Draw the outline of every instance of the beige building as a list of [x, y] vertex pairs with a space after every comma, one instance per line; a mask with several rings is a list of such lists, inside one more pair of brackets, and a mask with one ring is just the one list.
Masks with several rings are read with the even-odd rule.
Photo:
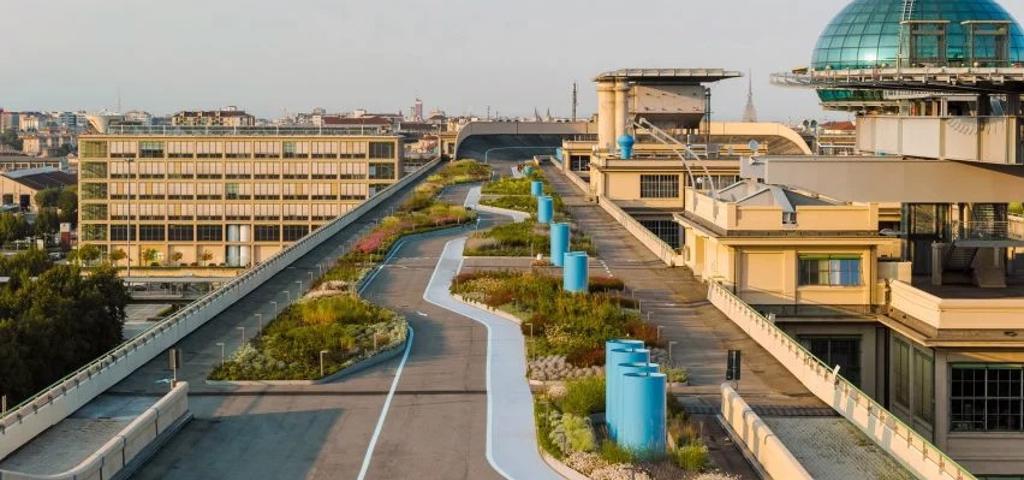
[[36, 195], [39, 191], [51, 188], [73, 188], [77, 185], [76, 176], [52, 167], [38, 167], [26, 169], [9, 171], [0, 173], [0, 202], [6, 208], [16, 207], [20, 211], [36, 211], [38, 206], [36, 202]]
[[232, 108], [209, 111], [183, 111], [176, 113], [172, 116], [172, 126], [212, 126], [235, 127], [250, 127], [255, 125], [255, 117], [243, 111]]
[[176, 129], [165, 135], [160, 128], [139, 128], [134, 132], [83, 135], [80, 141], [80, 242], [98, 245], [105, 252], [125, 251], [133, 265], [247, 267], [263, 261], [285, 246], [301, 238], [328, 221], [347, 212], [401, 177], [401, 145], [399, 137], [386, 135], [351, 135], [347, 130], [309, 129], [251, 129], [214, 135], [190, 134], [187, 129]]

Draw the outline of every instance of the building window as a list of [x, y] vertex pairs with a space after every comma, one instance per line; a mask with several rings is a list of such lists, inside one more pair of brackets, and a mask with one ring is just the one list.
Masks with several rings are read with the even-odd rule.
[[369, 142], [369, 158], [374, 159], [392, 159], [395, 157], [394, 152], [394, 144], [390, 142]]
[[589, 167], [591, 158], [589, 155], [570, 155], [570, 170], [578, 172], [585, 171], [589, 171]]
[[1021, 431], [1024, 418], [1024, 395], [1022, 391], [1024, 372], [1024, 365], [989, 364], [953, 364], [952, 369], [951, 394], [951, 431], [987, 431], [994, 432]]
[[277, 225], [254, 225], [254, 237], [256, 242], [279, 242], [281, 237], [280, 234], [280, 227]]
[[[114, 242], [121, 241], [129, 241], [128, 237], [129, 229], [127, 225], [110, 225], [110, 240]], [[131, 237], [132, 242], [137, 239], [135, 234], [136, 230], [134, 224], [130, 230], [132, 234]]]
[[304, 237], [309, 233], [309, 227], [305, 225], [283, 225], [283, 235], [284, 241], [290, 242], [299, 240]]
[[139, 225], [139, 236], [141, 241], [165, 241], [165, 229], [163, 225]]
[[84, 241], [103, 241], [107, 240], [107, 226], [103, 224], [87, 224], [82, 226], [83, 238]]
[[679, 198], [679, 179], [678, 175], [640, 175], [640, 198]]
[[861, 341], [860, 337], [835, 337], [813, 336], [799, 336], [799, 342], [820, 360], [831, 367], [838, 365], [840, 369], [839, 373], [856, 386], [860, 385], [861, 364], [860, 359], [860, 347]]
[[681, 247], [680, 227], [677, 223], [671, 220], [641, 220], [640, 223], [647, 229], [653, 233], [673, 248], [677, 249]]
[[176, 225], [172, 224], [168, 226], [168, 241], [185, 241], [189, 242], [194, 240], [194, 227], [191, 225]]
[[931, 424], [934, 422], [934, 367], [933, 358], [924, 352], [915, 349], [913, 355], [913, 389], [914, 395], [913, 408], [913, 412], [915, 416]]
[[164, 142], [146, 141], [141, 141], [139, 144], [139, 156], [142, 158], [164, 158]]
[[196, 236], [199, 241], [223, 241], [223, 227], [220, 225], [198, 225], [196, 228]]
[[907, 343], [897, 339], [894, 343], [893, 356], [892, 360], [893, 364], [894, 396], [895, 403], [908, 409], [910, 405], [910, 368], [911, 348]]
[[369, 178], [379, 180], [383, 179], [388, 180], [395, 178], [395, 166], [392, 164], [370, 164], [369, 169]]
[[861, 286], [860, 268], [861, 258], [857, 255], [801, 255], [799, 259], [799, 286]]

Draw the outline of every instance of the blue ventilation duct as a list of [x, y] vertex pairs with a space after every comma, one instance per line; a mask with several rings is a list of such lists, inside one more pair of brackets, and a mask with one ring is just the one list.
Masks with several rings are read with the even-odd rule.
[[632, 158], [634, 143], [635, 145], [635, 141], [633, 137], [629, 135], [623, 135], [618, 138], [617, 142], [619, 146], [620, 158], [628, 160]]
[[615, 420], [619, 426], [615, 438], [620, 446], [645, 459], [658, 458], [666, 453], [666, 416], [667, 412], [666, 399], [667, 387], [665, 374], [655, 372], [633, 372], [622, 374], [617, 386], [622, 392], [621, 402]]
[[543, 191], [543, 182], [538, 180], [532, 180], [531, 183], [531, 195], [534, 197], [538, 197], [543, 196], [544, 192]]
[[563, 290], [572, 293], [587, 293], [589, 289], [589, 283], [588, 279], [589, 275], [588, 255], [584, 252], [568, 252], [563, 255]]
[[538, 202], [537, 219], [538, 223], [545, 224], [551, 223], [553, 219], [553, 198], [550, 196], [540, 196], [536, 198]]
[[606, 412], [605, 421], [611, 438], [615, 439], [617, 434], [616, 425], [622, 425], [618, 418], [621, 413], [622, 400], [624, 396], [621, 383], [623, 377], [620, 370], [622, 364], [645, 363], [650, 361], [650, 351], [643, 347], [643, 343], [639, 341], [639, 345], [632, 345], [621, 348], [615, 348], [606, 352]]
[[571, 235], [570, 225], [567, 223], [552, 223], [550, 229], [550, 257], [552, 265], [559, 267], [565, 266], [563, 255], [569, 251]]

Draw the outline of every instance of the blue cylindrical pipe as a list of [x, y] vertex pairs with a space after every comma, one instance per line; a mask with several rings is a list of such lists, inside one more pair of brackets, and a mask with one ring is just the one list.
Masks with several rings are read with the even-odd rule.
[[635, 372], [621, 375], [618, 385], [622, 392], [622, 399], [620, 407], [621, 418], [616, 419], [620, 427], [617, 433], [616, 441], [622, 447], [646, 459], [654, 458], [666, 454], [666, 377], [663, 373]]
[[589, 289], [589, 272], [588, 255], [584, 252], [568, 252], [563, 255], [563, 290], [572, 293], [587, 293]]
[[[655, 373], [659, 372], [660, 368], [659, 364], [648, 361], [637, 362], [621, 363], [616, 366], [615, 370], [617, 378], [616, 384], [618, 388], [617, 398], [612, 399], [617, 406], [614, 425], [609, 421], [608, 429], [609, 433], [618, 432], [622, 430], [622, 417], [623, 401], [622, 376], [629, 373]], [[606, 405], [608, 400], [606, 396]]]
[[612, 385], [618, 377], [618, 373], [617, 369], [618, 365], [613, 357], [613, 352], [620, 349], [643, 349], [645, 346], [644, 341], [631, 339], [617, 339], [606, 341], [605, 348], [605, 371], [606, 389], [605, 393], [606, 403], [606, 421], [610, 434], [611, 430], [609, 412], [613, 402], [612, 389]]
[[605, 421], [610, 435], [614, 440], [616, 433], [615, 426], [622, 423], [617, 419], [621, 413], [623, 393], [621, 386], [622, 375], [620, 369], [622, 364], [641, 363], [650, 362], [650, 350], [643, 348], [642, 342], [637, 346], [629, 346], [622, 348], [616, 348], [607, 353], [606, 374], [606, 406]]
[[631, 159], [635, 142], [634, 138], [629, 135], [622, 135], [616, 140], [619, 146], [620, 154], [620, 158], [628, 160]]
[[531, 183], [531, 195], [535, 197], [539, 197], [543, 195], [543, 182], [539, 180], [532, 180]]
[[550, 253], [551, 263], [555, 266], [560, 267], [564, 266], [564, 260], [563, 255], [568, 252], [570, 244], [571, 232], [569, 223], [552, 223], [550, 229]]
[[537, 215], [538, 219], [538, 223], [545, 224], [549, 224], [553, 219], [553, 198], [550, 196], [546, 196], [542, 195], [542, 196], [537, 197], [538, 205]]

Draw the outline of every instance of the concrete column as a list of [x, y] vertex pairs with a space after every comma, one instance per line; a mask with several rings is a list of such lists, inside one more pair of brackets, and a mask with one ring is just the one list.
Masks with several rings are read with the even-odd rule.
[[614, 148], [615, 138], [615, 104], [614, 83], [610, 82], [601, 82], [597, 84], [598, 116], [598, 147], [601, 149], [610, 150]]
[[629, 106], [628, 103], [628, 92], [630, 87], [627, 82], [624, 81], [615, 83], [614, 95], [615, 105], [615, 131], [614, 136], [615, 142], [620, 137], [626, 134], [627, 128]]
[[950, 424], [950, 378], [947, 351], [935, 349], [933, 358], [935, 406], [933, 431], [932, 440], [937, 447], [943, 450], [948, 449], [948, 432]]

